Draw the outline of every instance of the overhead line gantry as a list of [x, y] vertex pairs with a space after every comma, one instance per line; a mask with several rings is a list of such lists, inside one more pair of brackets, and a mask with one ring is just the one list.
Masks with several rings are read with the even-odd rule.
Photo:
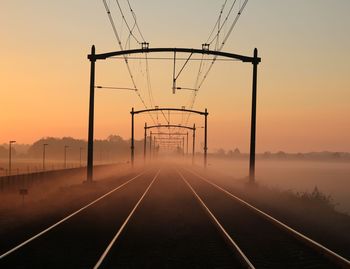
[[[255, 153], [256, 131], [256, 110], [257, 88], [257, 69], [258, 65], [261, 61], [261, 59], [258, 55], [258, 51], [255, 47], [253, 57], [230, 53], [221, 51], [222, 50], [217, 51], [211, 50], [207, 47], [202, 47], [202, 49], [184, 48], [149, 48], [149, 44], [142, 44], [142, 49], [137, 49], [123, 50], [97, 54], [96, 53], [94, 44], [91, 49], [91, 54], [87, 55], [90, 62], [90, 87], [89, 110], [88, 144], [87, 169], [87, 181], [90, 182], [93, 180], [93, 153], [94, 127], [94, 106], [95, 84], [95, 65], [97, 60], [104, 60], [113, 57], [118, 56], [147, 53], [158, 53], [165, 52], [198, 54], [219, 56], [238, 60], [247, 63], [251, 63], [253, 66], [252, 93], [251, 122], [250, 149], [249, 175], [250, 181], [255, 181]], [[132, 163], [133, 161], [133, 150], [134, 146], [132, 143]], [[133, 134], [133, 126], [132, 128], [132, 136]], [[149, 111], [155, 110], [154, 108]]]
[[[207, 118], [209, 113], [208, 112], [206, 108], [204, 111], [191, 110], [183, 108], [161, 108], [157, 107], [153, 109], [145, 109], [137, 111], [135, 111], [133, 107], [130, 113], [131, 113], [131, 164], [134, 165], [134, 115], [136, 114], [145, 113], [149, 113], [153, 111], [174, 111], [187, 112], [197, 114], [204, 116], [204, 165], [206, 168], [207, 162], [207, 148], [208, 150], [207, 143]], [[148, 126], [145, 130], [152, 128], [168, 127], [169, 128], [182, 128], [191, 130], [195, 130], [195, 126], [193, 127], [186, 126], [180, 125], [169, 124], [165, 125], [158, 125]], [[195, 141], [195, 132], [193, 138]], [[194, 148], [193, 146], [193, 150], [194, 152]], [[145, 151], [145, 146], [144, 149]]]
[[[147, 126], [147, 123], [145, 123], [144, 130], [144, 159], [146, 159], [146, 149], [147, 131], [148, 129], [157, 128], [180, 128], [190, 130], [192, 131], [192, 163], [194, 163], [195, 149], [196, 127], [194, 123], [193, 127], [180, 125], [170, 124], [163, 124], [157, 125]], [[152, 154], [151, 152], [152, 150], [152, 135], [167, 135], [174, 136], [172, 135], [180, 136], [178, 135], [186, 136], [186, 146], [187, 156], [188, 154], [188, 144], [189, 146], [188, 137], [188, 132], [186, 133], [175, 132], [173, 133], [158, 132], [154, 133], [150, 132], [150, 137], [149, 141], [150, 145], [149, 147], [150, 151], [150, 159]]]

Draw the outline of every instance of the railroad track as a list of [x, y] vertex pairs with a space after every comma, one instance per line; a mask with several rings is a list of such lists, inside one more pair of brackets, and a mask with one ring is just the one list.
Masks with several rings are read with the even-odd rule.
[[155, 173], [142, 173], [132, 178], [29, 239], [0, 255], [0, 268], [9, 268], [148, 268], [293, 268], [350, 268], [349, 261], [314, 241], [299, 233], [202, 176], [190, 170], [179, 170], [175, 174], [173, 169], [163, 170], [160, 176], [160, 169]]
[[[241, 268], [233, 252], [228, 251], [225, 244], [214, 227], [210, 223], [186, 187], [179, 178], [174, 180], [174, 173], [170, 174], [171, 181], [175, 181], [175, 185], [171, 185], [167, 191], [174, 191], [173, 195], [168, 199], [168, 195], [164, 194], [164, 187], [170, 182], [167, 175], [163, 175], [162, 181], [155, 188], [153, 185], [159, 177], [160, 169], [153, 178], [142, 185], [132, 206], [123, 217], [118, 218], [123, 220], [112, 224], [114, 232], [104, 236], [108, 241], [104, 240], [103, 244], [95, 240], [96, 248], [99, 255], [84, 248], [84, 244], [75, 245], [73, 254], [68, 259], [63, 254], [70, 255], [63, 249], [69, 245], [63, 242], [70, 236], [74, 237], [77, 232], [76, 228], [86, 221], [86, 217], [80, 215], [84, 214], [95, 216], [97, 210], [105, 210], [101, 203], [106, 202], [107, 198], [117, 191], [139, 178], [142, 174], [136, 176], [58, 222], [13, 248], [0, 256], [0, 268], [90, 268], [112, 268], [116, 267], [139, 268], [143, 266], [145, 261], [149, 260], [152, 264], [157, 263], [157, 259], [149, 259], [141, 254], [136, 256], [137, 265], [131, 266], [135, 257], [133, 251], [128, 244], [135, 246], [141, 245], [140, 253], [149, 249], [143, 245], [149, 243], [155, 247], [160, 247], [159, 258], [164, 258], [158, 265], [162, 267], [168, 264], [173, 268], [192, 268], [201, 263], [201, 267]], [[156, 227], [150, 227], [150, 240], [141, 240], [137, 232], [143, 229], [147, 230], [147, 222], [154, 206], [159, 200], [160, 196], [165, 198], [164, 202], [168, 203], [165, 207], [160, 207], [161, 211], [156, 214], [153, 220], [167, 220]], [[173, 239], [180, 248], [176, 250], [168, 249], [173, 255], [168, 257], [164, 255], [162, 243], [173, 243]], [[125, 245], [128, 256], [124, 262], [125, 266], [121, 266], [122, 259], [117, 254], [124, 251]], [[163, 216], [168, 209], [169, 202], [179, 210], [171, 211], [167, 216]], [[88, 237], [93, 236], [90, 228], [81, 235]], [[183, 206], [188, 209], [182, 216], [181, 213]], [[175, 237], [171, 236], [173, 229], [178, 231]], [[137, 240], [125, 240], [125, 237], [135, 237]], [[83, 251], [75, 251], [79, 246]], [[148, 195], [151, 189], [153, 191], [152, 195]], [[137, 225], [133, 231], [133, 224]], [[146, 195], [148, 199], [144, 202]], [[134, 243], [140, 241], [138, 245]], [[56, 248], [51, 247], [56, 244]], [[161, 231], [162, 227], [166, 230]], [[76, 238], [75, 242], [80, 241]]]
[[[121, 226], [127, 215], [144, 191], [149, 185], [149, 181], [150, 172], [145, 171], [133, 177], [62, 219], [50, 226], [13, 247], [0, 255], [0, 268], [90, 268], [95, 264], [101, 254], [101, 250], [107, 245], [116, 228]], [[112, 209], [116, 215], [105, 215], [105, 211], [110, 212]], [[87, 255], [84, 259], [78, 258]]]
[[255, 268], [254, 266], [248, 258], [237, 244], [218, 220], [214, 215], [212, 212], [198, 194], [193, 188], [191, 185], [180, 172], [178, 172], [180, 176], [192, 192], [194, 195], [206, 212], [211, 220], [217, 228], [218, 230], [222, 235], [224, 239], [233, 251], [236, 254], [242, 265], [243, 266], [251, 269]]
[[125, 228], [127, 224], [142, 201], [157, 178], [160, 172], [160, 170], [159, 169], [157, 173], [154, 177], [151, 182], [146, 189], [129, 214], [110, 242], [107, 247], [102, 254], [93, 268], [94, 269], [100, 268], [101, 265], [106, 258], [116, 241], [119, 237]]
[[194, 199], [191, 191], [172, 168], [171, 171], [163, 169], [158, 179], [149, 186], [148, 192], [143, 195], [130, 213], [124, 224], [117, 232], [93, 269], [102, 268], [244, 268], [233, 250], [227, 247], [225, 242], [210, 221], [205, 213]]
[[255, 267], [258, 268], [350, 268], [350, 262], [345, 258], [341, 256], [288, 226], [250, 204], [209, 180], [205, 177], [193, 171], [186, 169], [189, 176], [185, 177], [179, 170], [178, 172], [182, 178], [192, 191], [194, 195], [197, 199], [228, 243], [238, 254], [243, 265], [249, 268]]

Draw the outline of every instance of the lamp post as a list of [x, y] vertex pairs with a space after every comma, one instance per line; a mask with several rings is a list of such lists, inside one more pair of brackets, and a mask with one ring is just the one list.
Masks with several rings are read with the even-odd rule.
[[[207, 114], [205, 117], [205, 124], [206, 125], [202, 126], [196, 128], [204, 129], [204, 140], [201, 144], [203, 147], [204, 165], [205, 169], [207, 166], [207, 148], [208, 150], [207, 145]], [[193, 147], [194, 149], [194, 146]]]
[[65, 145], [64, 148], [64, 169], [68, 168], [67, 167], [67, 148], [69, 148], [69, 146]]
[[193, 142], [192, 147], [192, 165], [194, 165], [195, 157], [195, 143], [196, 133], [195, 135], [196, 131], [196, 127], [194, 123], [193, 127], [192, 142]]
[[43, 171], [45, 171], [45, 164], [46, 150], [46, 146], [49, 144], [45, 143], [43, 145]]
[[189, 153], [189, 149], [188, 140], [189, 142], [188, 137], [188, 131], [186, 134], [186, 153], [187, 157]]
[[14, 143], [16, 143], [16, 141], [12, 140], [10, 141], [9, 142], [9, 175], [11, 175], [11, 164], [12, 166], [11, 162], [12, 154], [12, 149], [11, 145]]
[[207, 115], [208, 117], [207, 109], [205, 109], [205, 118], [204, 135], [204, 166], [206, 169], [207, 165], [207, 149], [208, 151], [207, 142], [207, 128], [208, 130], [207, 123]]
[[79, 152], [80, 162], [79, 160], [80, 166], [81, 168], [82, 166], [82, 153], [83, 147], [80, 147]]
[[150, 158], [151, 160], [152, 158], [152, 131], [150, 133], [150, 137], [149, 150], [150, 154], [149, 152]]
[[185, 141], [184, 143], [185, 140], [183, 136], [182, 138], [182, 154], [184, 157], [185, 153]]
[[131, 112], [132, 118], [132, 122], [131, 137], [131, 164], [133, 168], [134, 166], [134, 109], [133, 107]]
[[146, 144], [147, 140], [147, 123], [145, 123], [144, 130], [144, 163], [146, 160], [146, 152], [147, 142]]

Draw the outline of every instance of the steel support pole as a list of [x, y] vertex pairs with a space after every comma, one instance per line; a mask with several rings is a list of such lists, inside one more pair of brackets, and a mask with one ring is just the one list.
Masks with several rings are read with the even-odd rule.
[[131, 164], [133, 168], [134, 166], [134, 108], [132, 108], [131, 115]]
[[192, 150], [192, 165], [194, 165], [195, 157], [195, 139], [196, 127], [194, 123], [193, 128], [193, 136], [192, 143], [193, 141]]
[[257, 88], [257, 67], [259, 62], [258, 59], [258, 51], [255, 47], [254, 52], [253, 72], [252, 89], [252, 102], [251, 123], [251, 130], [250, 149], [250, 153], [249, 174], [249, 181], [254, 183], [255, 179], [255, 159], [256, 137], [256, 110]]
[[95, 65], [96, 59], [94, 58], [95, 54], [95, 46], [93, 45], [91, 49], [91, 54], [90, 61], [91, 65], [90, 70], [90, 90], [89, 111], [88, 133], [88, 144], [87, 165], [87, 182], [92, 182], [93, 180], [93, 151], [94, 129], [94, 107], [95, 85]]
[[147, 134], [147, 123], [145, 123], [144, 130], [144, 162], [146, 162], [146, 148]]
[[204, 135], [204, 167], [207, 167], [207, 119], [208, 113], [206, 108], [205, 110], [205, 118]]

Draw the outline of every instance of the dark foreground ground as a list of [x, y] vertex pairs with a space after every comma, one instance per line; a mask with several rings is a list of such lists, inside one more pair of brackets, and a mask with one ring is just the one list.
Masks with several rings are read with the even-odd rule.
[[[237, 255], [224, 239], [183, 180], [178, 172], [184, 175], [227, 229], [257, 268], [337, 268], [315, 252], [305, 248], [293, 239], [274, 229], [271, 225], [263, 223], [260, 219], [240, 208], [226, 197], [194, 177], [185, 169], [175, 166], [166, 165], [161, 168], [159, 175], [102, 262], [101, 268], [241, 268]], [[159, 167], [153, 167], [122, 188], [6, 257], [0, 260], [0, 268], [93, 268], [135, 205], [159, 171]], [[55, 194], [40, 201], [3, 214], [0, 233], [0, 255], [103, 194], [142, 172], [141, 168], [121, 176], [99, 181], [91, 186], [85, 184], [57, 190]], [[321, 230], [329, 227], [325, 225], [317, 226], [317, 219], [313, 224], [318, 227], [312, 235], [321, 238], [324, 244], [334, 247], [345, 256], [349, 257], [349, 241], [343, 230]], [[281, 215], [275, 207], [269, 207], [263, 196], [260, 201], [255, 194], [256, 201], [248, 192], [230, 185], [228, 180], [206, 171], [205, 175], [243, 195], [252, 202], [259, 204], [272, 213], [280, 214], [284, 221], [288, 222], [288, 214]], [[350, 222], [348, 217], [344, 216], [340, 219], [335, 218], [334, 227], [346, 227]], [[308, 219], [303, 232], [311, 232], [310, 220]], [[302, 226], [300, 222], [290, 219], [293, 226]], [[291, 209], [291, 217], [295, 216], [295, 211]], [[197, 173], [203, 173], [202, 169], [197, 169]], [[344, 224], [338, 225], [339, 219]]]
[[333, 205], [318, 199], [303, 199], [289, 191], [282, 191], [268, 188], [264, 186], [260, 186], [258, 181], [254, 186], [247, 183], [248, 179], [239, 179], [226, 176], [220, 173], [220, 171], [207, 169], [204, 173], [200, 167], [194, 170], [201, 174], [205, 174], [209, 179], [254, 205], [265, 212], [282, 221], [298, 231], [324, 245], [350, 260], [350, 216], [346, 214], [336, 211]]

